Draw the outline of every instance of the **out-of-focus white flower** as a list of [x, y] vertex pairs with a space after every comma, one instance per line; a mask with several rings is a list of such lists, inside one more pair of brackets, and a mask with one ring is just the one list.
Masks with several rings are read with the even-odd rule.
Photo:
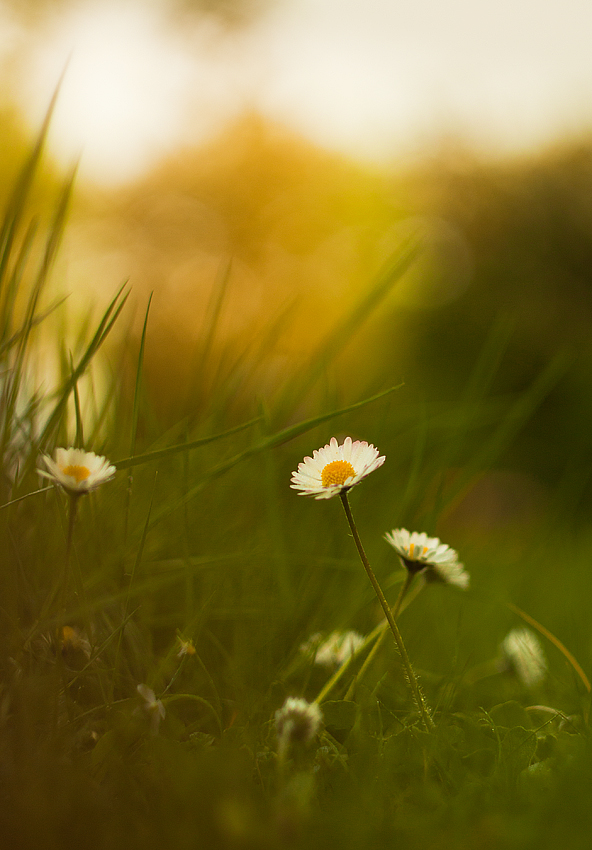
[[181, 658], [185, 656], [196, 655], [196, 650], [192, 640], [183, 638], [178, 634], [176, 639], [178, 648], [177, 657]]
[[503, 670], [513, 672], [526, 687], [534, 687], [544, 679], [547, 671], [547, 664], [541, 644], [537, 637], [529, 628], [519, 628], [510, 631], [502, 643], [500, 649], [500, 665]]
[[466, 589], [469, 585], [470, 576], [459, 559], [456, 551], [436, 538], [429, 538], [426, 533], [410, 532], [404, 527], [385, 534], [385, 538], [398, 554], [404, 567], [411, 573], [418, 573], [423, 571], [427, 581], [439, 581]]
[[156, 699], [154, 691], [145, 684], [137, 684], [137, 691], [144, 701], [143, 709], [149, 716], [150, 720], [151, 732], [153, 735], [157, 734], [161, 720], [164, 719], [166, 713], [165, 708], [161, 700]]
[[305, 653], [314, 653], [314, 663], [328, 667], [337, 666], [342, 664], [355, 654], [364, 642], [365, 638], [355, 631], [333, 631], [325, 640], [320, 633], [314, 635], [299, 648]]
[[55, 452], [55, 460], [48, 455], [43, 455], [42, 459], [48, 470], [38, 469], [40, 475], [51, 480], [72, 495], [80, 495], [90, 492], [113, 477], [117, 469], [106, 458], [84, 450], [70, 447], [72, 448], [57, 448]]
[[308, 495], [318, 499], [327, 499], [346, 491], [357, 484], [385, 462], [385, 456], [381, 456], [376, 448], [365, 441], [353, 441], [347, 436], [341, 446], [334, 436], [327, 445], [313, 452], [313, 457], [306, 457], [298, 466], [298, 470], [292, 473], [291, 487], [300, 491], [299, 495]]
[[304, 698], [288, 697], [281, 709], [275, 711], [275, 723], [280, 747], [285, 749], [288, 745], [295, 742], [304, 743], [309, 743], [318, 732], [322, 723], [322, 712], [317, 703], [308, 703]]
[[91, 648], [90, 643], [83, 632], [75, 627], [66, 625], [61, 628], [61, 644], [62, 654], [66, 655], [77, 654], [82, 656], [88, 661], [91, 656]]

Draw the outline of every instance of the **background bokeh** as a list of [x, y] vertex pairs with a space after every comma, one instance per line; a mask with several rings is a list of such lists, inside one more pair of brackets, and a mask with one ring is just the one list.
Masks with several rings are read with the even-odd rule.
[[[303, 395], [298, 413], [308, 413], [324, 394], [351, 400], [401, 381], [400, 404], [433, 417], [464, 403], [481, 362], [490, 359], [487, 392], [489, 408], [464, 436], [485, 440], [500, 409], [542, 380], [540, 399], [496, 461], [497, 470], [474, 492], [472, 513], [500, 521], [530, 516], [554, 499], [569, 516], [589, 504], [590, 359], [591, 145], [586, 134], [590, 117], [584, 96], [592, 79], [574, 17], [544, 3], [520, 48], [516, 40], [529, 12], [529, 3], [468, 16], [464, 4], [449, 3], [449, 26], [433, 41], [442, 17], [426, 2], [413, 14], [375, 1], [362, 10], [350, 2], [339, 11], [330, 3], [76, 3], [2, 4], [5, 28], [2, 59], [7, 80], [2, 117], [2, 170], [7, 184], [17, 170], [27, 141], [65, 67], [50, 131], [45, 176], [48, 204], [61, 174], [79, 151], [78, 182], [53, 284], [55, 296], [68, 295], [67, 312], [78, 321], [125, 279], [131, 282], [136, 310], [125, 328], [130, 339], [139, 334], [149, 293], [153, 293], [145, 367], [156, 413], [169, 426], [188, 412], [206, 417], [212, 388], [224, 382], [229, 412], [251, 412], [257, 401], [281, 405], [285, 377], [316, 362], [318, 377]], [[392, 257], [414, 245], [419, 253], [392, 286], [373, 289]], [[527, 93], [538, 109], [528, 131], [515, 119], [518, 100]], [[438, 110], [425, 82], [436, 74], [429, 61], [416, 73], [430, 46], [439, 60]], [[458, 69], [470, 66], [479, 97], [469, 98]], [[570, 119], [559, 106], [558, 92], [570, 90]], [[400, 109], [394, 93], [414, 102], [416, 112]], [[49, 382], [56, 368], [48, 361], [39, 370]], [[456, 510], [465, 523], [471, 512], [465, 503]], [[451, 457], [449, 476], [458, 474]]]

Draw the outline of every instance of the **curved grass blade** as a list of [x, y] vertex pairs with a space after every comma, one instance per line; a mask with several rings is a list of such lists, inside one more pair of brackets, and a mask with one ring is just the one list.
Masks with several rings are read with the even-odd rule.
[[193, 441], [178, 444], [163, 449], [157, 450], [140, 455], [131, 456], [115, 462], [117, 469], [126, 469], [146, 463], [158, 460], [183, 452], [191, 450], [223, 438], [240, 432], [258, 423], [261, 417], [257, 417], [221, 433], [214, 435], [197, 439]]
[[274, 448], [291, 440], [334, 418], [361, 408], [388, 395], [401, 387], [403, 384], [390, 388], [367, 399], [341, 409], [324, 414], [288, 427], [256, 443], [252, 446], [214, 467], [208, 472], [180, 499], [173, 504], [163, 508], [156, 515], [152, 523], [155, 524], [182, 507], [196, 495], [210, 481], [218, 477], [248, 458], [268, 449]]

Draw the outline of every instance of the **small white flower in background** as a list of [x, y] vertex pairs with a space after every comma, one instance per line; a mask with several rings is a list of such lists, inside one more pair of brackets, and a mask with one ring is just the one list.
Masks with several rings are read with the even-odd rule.
[[161, 720], [164, 719], [166, 713], [162, 701], [156, 699], [154, 691], [146, 685], [142, 683], [137, 685], [137, 691], [144, 701], [143, 709], [149, 715], [150, 719], [151, 732], [153, 735], [157, 734]]
[[313, 457], [306, 457], [298, 466], [298, 470], [292, 473], [291, 487], [302, 492], [298, 494], [312, 496], [316, 499], [327, 499], [346, 491], [357, 484], [385, 462], [385, 456], [381, 456], [376, 448], [365, 441], [353, 441], [347, 436], [341, 446], [334, 436], [327, 445], [313, 452]]
[[288, 697], [281, 709], [275, 711], [275, 721], [276, 729], [281, 748], [285, 748], [291, 743], [297, 742], [302, 743], [309, 743], [319, 731], [322, 721], [322, 713], [320, 707], [315, 703], [308, 703], [304, 698]]
[[192, 640], [190, 639], [184, 639], [179, 633], [176, 638], [178, 647], [177, 657], [181, 658], [185, 656], [196, 655], [196, 650]]
[[80, 495], [90, 492], [112, 478], [117, 469], [106, 458], [84, 450], [70, 447], [72, 448], [57, 448], [55, 452], [55, 460], [48, 455], [43, 455], [42, 459], [48, 470], [38, 469], [39, 474], [59, 485], [71, 495]]
[[328, 667], [339, 666], [355, 654], [364, 642], [365, 638], [355, 631], [333, 631], [325, 640], [320, 633], [314, 635], [300, 647], [302, 652], [313, 654], [314, 663]]
[[63, 654], [70, 653], [80, 654], [89, 660], [91, 656], [91, 646], [85, 634], [75, 627], [66, 625], [61, 628], [61, 646]]
[[436, 538], [429, 538], [426, 533], [410, 532], [404, 527], [385, 534], [385, 538], [398, 554], [404, 567], [411, 573], [418, 573], [424, 571], [425, 576], [428, 581], [437, 581], [458, 586], [462, 589], [468, 589], [470, 578], [463, 565], [459, 560], [457, 552]]
[[541, 643], [533, 632], [525, 627], [510, 631], [502, 643], [500, 649], [500, 665], [503, 671], [513, 672], [526, 687], [533, 687], [540, 683], [545, 677], [547, 672], [547, 665]]

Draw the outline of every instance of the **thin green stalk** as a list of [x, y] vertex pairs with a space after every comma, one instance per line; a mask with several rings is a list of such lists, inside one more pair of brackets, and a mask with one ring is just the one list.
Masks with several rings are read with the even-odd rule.
[[[358, 672], [350, 684], [344, 699], [348, 700], [352, 698], [357, 684], [364, 676], [376, 655], [386, 636], [386, 622], [382, 630], [382, 631]], [[406, 570], [406, 578], [401, 588], [394, 606], [392, 608], [392, 615], [395, 620], [398, 618], [403, 600], [406, 595], [415, 575]]]
[[361, 560], [376, 594], [383, 609], [386, 619], [394, 637], [414, 700], [421, 715], [425, 726], [428, 731], [432, 730], [435, 725], [425, 698], [421, 690], [413, 669], [401, 635], [390, 608], [368, 560], [356, 527], [347, 496], [347, 491], [342, 491], [339, 495]]
[[[371, 634], [366, 637], [363, 644], [344, 661], [337, 669], [326, 683], [313, 702], [320, 704], [326, 697], [346, 672], [354, 661], [364, 650], [371, 642], [381, 635], [382, 627], [382, 623], [375, 628]], [[346, 699], [350, 698], [346, 695]]]
[[[69, 507], [67, 537], [62, 584], [61, 601], [58, 626], [60, 630], [63, 626], [67, 602], [67, 597], [70, 578], [70, 565], [73, 539], [73, 535], [77, 514], [78, 502], [81, 494], [71, 493], [69, 496]], [[60, 643], [62, 638], [60, 634]]]

